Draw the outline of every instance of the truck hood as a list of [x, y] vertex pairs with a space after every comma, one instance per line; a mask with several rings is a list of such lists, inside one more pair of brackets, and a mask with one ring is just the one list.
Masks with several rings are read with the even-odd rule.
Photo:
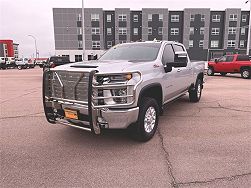
[[102, 73], [109, 73], [124, 72], [130, 70], [134, 70], [134, 67], [147, 63], [149, 63], [149, 61], [135, 61], [119, 60], [116, 60], [112, 61], [87, 61], [74, 63], [58, 66], [53, 70], [65, 70], [72, 71], [76, 70], [85, 72], [88, 71], [97, 70]]

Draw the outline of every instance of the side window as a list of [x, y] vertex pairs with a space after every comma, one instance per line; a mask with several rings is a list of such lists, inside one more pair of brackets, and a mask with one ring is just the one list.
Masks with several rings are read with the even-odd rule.
[[169, 44], [167, 45], [166, 45], [163, 53], [162, 60], [162, 64], [171, 63], [175, 62], [174, 61], [174, 52], [172, 47], [173, 46]]
[[226, 56], [224, 56], [220, 58], [219, 61], [220, 62], [225, 62], [226, 60]]
[[226, 58], [226, 62], [233, 62], [234, 56], [227, 56]]
[[237, 61], [249, 61], [249, 56], [247, 55], [238, 55], [237, 57]]
[[183, 46], [178, 45], [174, 44], [173, 47], [175, 52], [179, 52], [177, 51], [181, 52], [179, 51], [185, 51], [183, 47]]

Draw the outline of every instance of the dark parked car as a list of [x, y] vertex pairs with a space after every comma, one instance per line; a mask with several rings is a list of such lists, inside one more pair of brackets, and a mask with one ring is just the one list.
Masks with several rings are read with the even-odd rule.
[[50, 57], [47, 61], [44, 66], [44, 68], [54, 68], [54, 67], [66, 64], [71, 63], [68, 56], [54, 56]]

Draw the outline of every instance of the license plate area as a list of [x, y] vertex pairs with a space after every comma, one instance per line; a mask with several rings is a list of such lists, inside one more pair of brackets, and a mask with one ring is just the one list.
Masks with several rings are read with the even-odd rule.
[[65, 115], [65, 117], [69, 119], [73, 119], [78, 120], [79, 119], [78, 116], [78, 111], [69, 109], [64, 109]]

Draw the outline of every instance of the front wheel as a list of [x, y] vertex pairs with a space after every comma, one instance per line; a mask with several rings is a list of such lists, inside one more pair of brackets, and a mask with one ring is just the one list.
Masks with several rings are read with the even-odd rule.
[[202, 81], [201, 79], [197, 79], [196, 83], [194, 88], [190, 89], [189, 94], [190, 103], [191, 102], [197, 102], [199, 101], [201, 97], [202, 90], [203, 84], [202, 86]]
[[18, 65], [17, 68], [19, 70], [23, 69], [22, 68], [22, 66]]
[[243, 69], [242, 71], [241, 69], [241, 74], [242, 78], [247, 79], [249, 79], [251, 77], [250, 70], [248, 69]]
[[207, 75], [209, 76], [213, 76], [214, 75], [214, 71], [212, 67], [209, 67], [207, 71]]
[[136, 124], [134, 126], [132, 130], [132, 134], [134, 138], [140, 141], [145, 142], [151, 139], [154, 135], [157, 129], [159, 117], [159, 107], [157, 102], [155, 99], [147, 97], [144, 97], [141, 102], [140, 105], [138, 120]]

